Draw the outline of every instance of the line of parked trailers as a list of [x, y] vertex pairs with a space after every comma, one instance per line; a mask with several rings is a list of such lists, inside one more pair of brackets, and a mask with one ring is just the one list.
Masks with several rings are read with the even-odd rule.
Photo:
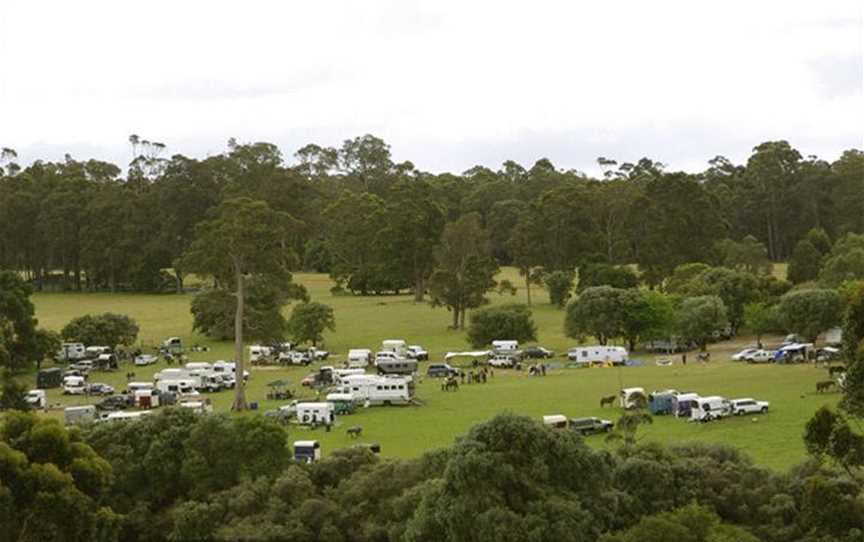
[[693, 392], [682, 392], [672, 389], [655, 391], [647, 395], [642, 387], [621, 389], [618, 397], [620, 406], [625, 409], [633, 409], [647, 404], [648, 410], [655, 415], [671, 415], [692, 421], [705, 422], [715, 420], [732, 415], [763, 414], [768, 412], [770, 405], [768, 401], [760, 401], [750, 398], [744, 398], [728, 399], [718, 395], [703, 396]]

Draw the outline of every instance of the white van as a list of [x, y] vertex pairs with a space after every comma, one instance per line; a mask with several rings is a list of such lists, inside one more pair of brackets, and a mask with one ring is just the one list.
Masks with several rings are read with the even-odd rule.
[[628, 353], [626, 349], [620, 346], [611, 346], [595, 345], [597, 346], [575, 347], [568, 350], [568, 359], [573, 362], [586, 365], [608, 363], [614, 365], [620, 365], [625, 363], [628, 358]]
[[111, 353], [111, 348], [107, 346], [88, 346], [85, 350], [85, 357], [89, 359], [94, 359], [98, 357], [103, 354], [107, 354]]
[[335, 420], [334, 404], [327, 402], [305, 402], [296, 404], [296, 415], [298, 422], [304, 425], [333, 424]]
[[62, 393], [65, 395], [82, 395], [86, 393], [86, 389], [85, 378], [80, 376], [68, 376], [63, 379]]
[[691, 410], [691, 421], [700, 421], [705, 422], [728, 416], [732, 413], [732, 409], [730, 401], [720, 396], [710, 396], [699, 398]]
[[347, 366], [350, 368], [366, 368], [373, 359], [373, 352], [369, 349], [350, 349], [348, 353], [347, 362]]

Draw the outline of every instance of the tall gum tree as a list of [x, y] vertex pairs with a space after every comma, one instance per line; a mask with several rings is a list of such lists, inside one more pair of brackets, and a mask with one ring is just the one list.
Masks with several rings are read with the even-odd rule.
[[299, 223], [288, 214], [272, 210], [265, 202], [243, 197], [225, 201], [216, 210], [215, 217], [197, 225], [195, 238], [183, 259], [184, 268], [197, 273], [212, 276], [220, 286], [227, 289], [233, 284], [233, 293], [237, 299], [234, 325], [236, 373], [237, 380], [233, 410], [243, 410], [247, 408], [243, 376], [244, 362], [243, 324], [244, 318], [245, 284], [248, 276], [254, 275], [271, 278], [275, 280], [290, 280], [288, 265], [293, 258], [288, 239], [292, 231], [299, 227]]

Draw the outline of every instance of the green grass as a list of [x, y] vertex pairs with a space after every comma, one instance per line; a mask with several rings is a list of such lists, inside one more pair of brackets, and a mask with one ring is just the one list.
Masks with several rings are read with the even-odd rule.
[[[410, 457], [448, 444], [474, 424], [506, 411], [534, 416], [559, 413], [571, 416], [604, 416], [614, 420], [621, 412], [616, 408], [599, 409], [599, 397], [615, 393], [622, 386], [641, 386], [648, 390], [670, 388], [736, 397], [752, 396], [772, 402], [772, 412], [766, 416], [737, 418], [710, 424], [693, 424], [667, 417], [659, 417], [643, 431], [644, 438], [671, 443], [693, 440], [728, 443], [740, 447], [766, 466], [783, 469], [801, 460], [805, 454], [801, 436], [805, 422], [820, 405], [836, 403], [838, 394], [815, 395], [815, 382], [826, 378], [825, 371], [808, 366], [751, 366], [727, 361], [730, 354], [749, 342], [748, 338], [712, 345], [713, 363], [657, 367], [652, 356], [639, 353], [630, 356], [647, 362], [643, 367], [613, 369], [553, 370], [543, 379], [500, 369], [486, 385], [465, 385], [456, 393], [441, 392], [436, 381], [420, 381], [417, 392], [424, 405], [416, 407], [371, 408], [341, 419], [333, 433], [292, 428], [292, 440], [313, 437], [322, 441], [325, 452], [355, 442], [345, 437], [344, 428], [353, 425], [363, 426], [363, 441], [381, 443], [384, 455]], [[468, 348], [464, 333], [446, 329], [451, 319], [445, 308], [434, 309], [407, 296], [361, 297], [330, 295], [330, 281], [325, 275], [299, 274], [294, 277], [308, 288], [313, 298], [334, 307], [338, 329], [326, 336], [326, 346], [335, 356], [328, 363], [340, 361], [351, 347], [376, 348], [384, 338], [399, 338], [428, 347], [431, 360], [440, 360], [447, 351]], [[180, 336], [188, 344], [210, 345], [211, 352], [191, 354], [192, 361], [231, 359], [232, 344], [212, 341], [191, 332], [190, 295], [37, 294], [33, 298], [41, 325], [57, 330], [76, 315], [109, 311], [127, 314], [139, 321], [142, 345], [154, 345], [169, 336]], [[563, 336], [563, 312], [550, 306], [544, 291], [534, 287], [534, 314], [541, 344], [562, 353], [575, 342]], [[283, 404], [265, 400], [266, 383], [281, 377], [289, 379], [298, 393], [311, 397], [311, 392], [299, 387], [299, 380], [309, 372], [308, 368], [253, 368], [248, 391], [250, 401], [258, 401], [263, 410]], [[115, 373], [94, 373], [90, 381], [103, 381], [122, 389], [126, 367]], [[51, 389], [48, 402], [59, 405], [84, 404], [87, 398], [65, 397]], [[226, 410], [232, 401], [230, 391], [211, 395], [217, 410]], [[524, 300], [524, 289], [515, 296], [491, 294], [493, 304]], [[135, 369], [137, 380], [147, 380], [161, 365]], [[514, 271], [507, 268], [503, 274], [518, 286], [521, 282]], [[593, 445], [605, 446], [602, 436], [588, 438]], [[61, 409], [53, 409], [48, 415], [62, 416]]]

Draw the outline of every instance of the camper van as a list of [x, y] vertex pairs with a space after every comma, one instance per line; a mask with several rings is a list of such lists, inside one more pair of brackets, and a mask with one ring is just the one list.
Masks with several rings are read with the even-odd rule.
[[678, 395], [677, 390], [662, 390], [660, 391], [655, 391], [648, 395], [648, 407], [650, 412], [655, 415], [669, 415], [674, 413], [675, 400]]
[[162, 345], [162, 349], [172, 353], [181, 353], [183, 349], [182, 346], [182, 340], [178, 337], [171, 337], [163, 341]]
[[698, 421], [705, 422], [728, 416], [732, 413], [731, 402], [724, 398], [719, 396], [700, 397], [695, 403], [691, 410], [690, 421]]
[[296, 404], [296, 415], [298, 422], [304, 425], [332, 425], [335, 421], [335, 417], [334, 404], [327, 402], [303, 402]]
[[378, 360], [377, 365], [377, 370], [379, 374], [410, 375], [416, 372], [418, 367], [418, 363], [416, 360], [412, 360], [405, 358], [399, 359], [386, 359]]
[[367, 402], [372, 405], [408, 404], [411, 400], [410, 378], [400, 377], [387, 377], [372, 375], [356, 375], [343, 378], [343, 384], [335, 390], [340, 393], [351, 393], [358, 402]]
[[295, 441], [293, 445], [294, 451], [294, 457], [295, 461], [306, 463], [311, 463], [319, 461], [321, 457], [320, 443], [316, 440], [310, 440], [306, 441]]
[[366, 368], [373, 359], [373, 352], [369, 349], [350, 349], [348, 353], [347, 362], [347, 366], [350, 368]]
[[81, 376], [68, 376], [63, 379], [62, 393], [65, 395], [84, 395], [86, 391], [85, 377]]
[[70, 362], [82, 359], [86, 356], [85, 344], [78, 342], [63, 342], [60, 349], [56, 354], [57, 360], [61, 362]]
[[111, 348], [107, 346], [88, 346], [85, 350], [85, 359], [94, 359], [98, 358], [101, 354], [111, 354]]
[[603, 364], [620, 365], [625, 363], [628, 358], [628, 353], [625, 348], [618, 346], [606, 346], [596, 345], [598, 346], [575, 347], [568, 350], [568, 359], [573, 362], [587, 366], [594, 364]]
[[96, 421], [96, 407], [93, 405], [86, 405], [84, 406], [75, 406], [64, 408], [64, 420], [66, 425], [71, 425]]

